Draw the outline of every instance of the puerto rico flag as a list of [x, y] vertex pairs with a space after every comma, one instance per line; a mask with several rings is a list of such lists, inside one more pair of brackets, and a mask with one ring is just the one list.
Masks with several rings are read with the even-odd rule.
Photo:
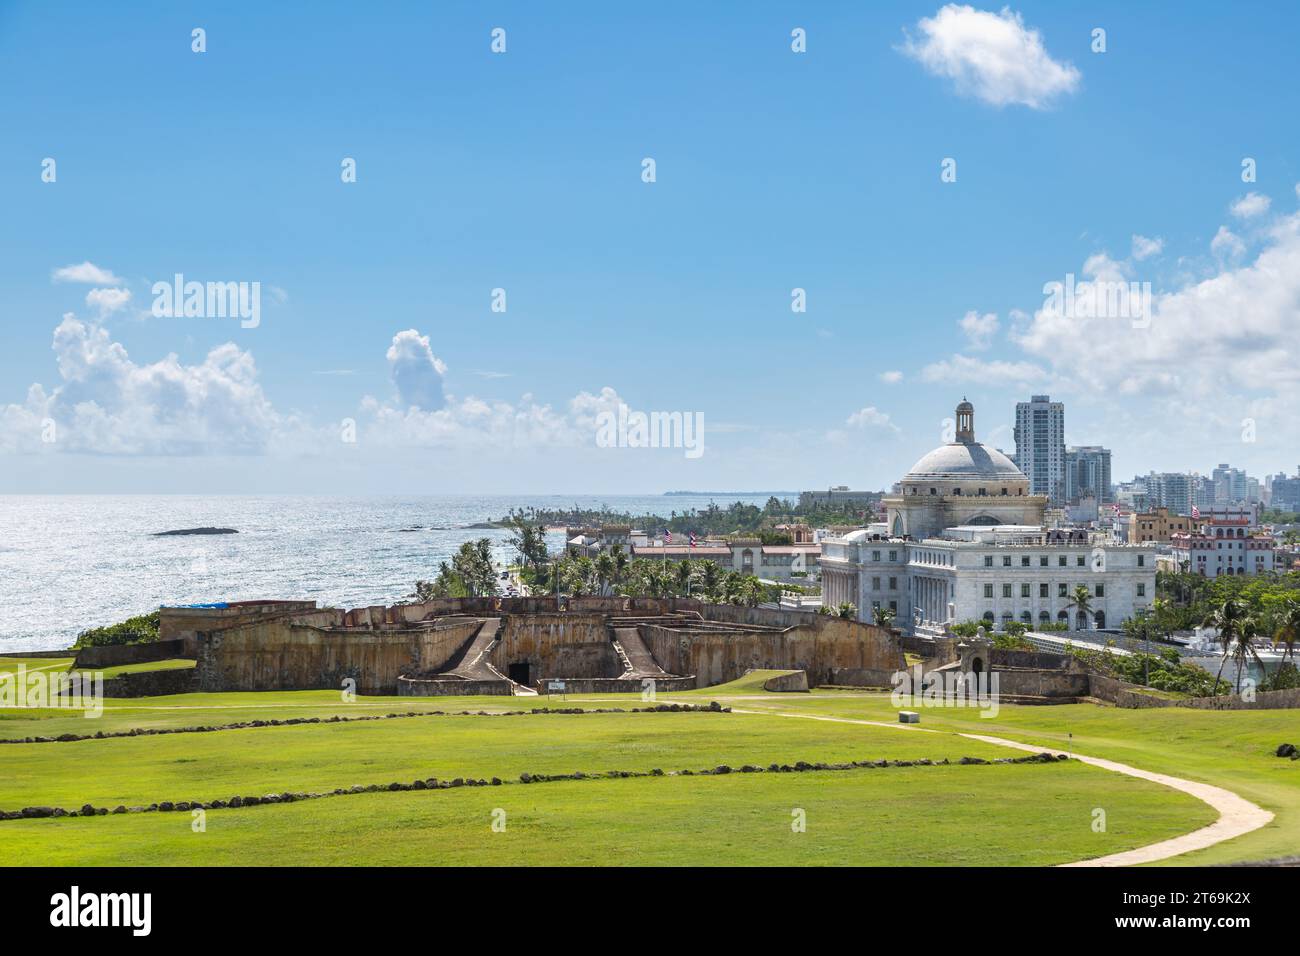
[[671, 544], [672, 540], [672, 535], [670, 530], [665, 529], [665, 540], [666, 544]]

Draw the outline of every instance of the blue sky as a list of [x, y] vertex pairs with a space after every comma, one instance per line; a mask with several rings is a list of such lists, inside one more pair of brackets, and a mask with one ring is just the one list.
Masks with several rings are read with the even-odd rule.
[[[1275, 5], [1018, 3], [1008, 12], [924, 4], [488, 4], [18, 3], [0, 3], [0, 188], [4, 348], [0, 353], [0, 490], [135, 491], [594, 492], [886, 485], [941, 439], [941, 420], [964, 394], [976, 404], [979, 436], [1010, 451], [1014, 401], [1045, 391], [1066, 402], [1068, 441], [1112, 446], [1117, 479], [1145, 470], [1210, 469], [1223, 460], [1261, 474], [1297, 468], [1296, 367], [1289, 354], [1300, 320], [1295, 12]], [[1151, 325], [1044, 315], [1044, 284], [1073, 274], [1150, 283], [1158, 304]], [[595, 447], [590, 416], [620, 399], [634, 409], [702, 413], [707, 451]], [[151, 284], [179, 272], [194, 280], [261, 282], [262, 321], [151, 316]], [[357, 160], [357, 182], [340, 182], [343, 158]], [[807, 312], [791, 312], [793, 288], [807, 290]], [[207, 52], [191, 51], [192, 28], [206, 29]], [[956, 182], [940, 182], [940, 163], [956, 159]], [[793, 28], [806, 30], [807, 53], [791, 51]], [[339, 441], [342, 420], [356, 421], [356, 442]], [[489, 49], [495, 27], [506, 30], [506, 53]], [[970, 68], [990, 51], [1002, 73]], [[656, 182], [642, 182], [642, 158], [656, 160]], [[41, 181], [44, 158], [56, 159], [56, 182]], [[490, 310], [494, 288], [506, 290], [506, 312]], [[1106, 30], [1106, 52], [1091, 51], [1096, 27]], [[1245, 157], [1255, 160], [1256, 181], [1242, 182]]]

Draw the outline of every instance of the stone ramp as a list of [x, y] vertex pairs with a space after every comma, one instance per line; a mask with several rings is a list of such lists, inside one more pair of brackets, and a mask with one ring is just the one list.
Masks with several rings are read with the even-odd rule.
[[459, 662], [445, 673], [449, 675], [469, 680], [495, 680], [506, 679], [490, 664], [488, 657], [497, 640], [497, 635], [500, 624], [500, 618], [490, 618], [484, 620], [478, 631], [463, 653]]
[[666, 672], [657, 664], [641, 637], [636, 627], [613, 627], [613, 640], [625, 664], [625, 672], [619, 677], [627, 679], [668, 676]]
[[512, 681], [493, 666], [489, 658], [499, 639], [500, 618], [483, 618], [476, 633], [457, 654], [437, 673], [422, 675], [416, 674], [399, 676], [398, 692], [400, 696], [423, 696], [477, 694], [494, 694], [515, 696], [536, 695], [536, 691]]

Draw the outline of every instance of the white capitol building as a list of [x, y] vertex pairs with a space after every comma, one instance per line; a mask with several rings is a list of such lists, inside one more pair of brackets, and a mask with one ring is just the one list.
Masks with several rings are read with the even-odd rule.
[[[885, 497], [886, 522], [824, 541], [820, 562], [824, 603], [833, 607], [846, 602], [856, 605], [860, 619], [869, 621], [876, 606], [894, 610], [897, 625], [907, 629], [920, 622], [936, 625], [974, 619], [999, 625], [1014, 619], [1033, 626], [1048, 622], [1066, 622], [1071, 629], [1118, 628], [1122, 621], [1151, 606], [1155, 596], [1155, 546], [1116, 544], [1106, 534], [1084, 530], [1049, 530], [1044, 527], [1045, 496], [1029, 494], [1029, 480], [1007, 456], [975, 441], [973, 405], [964, 401], [956, 407], [956, 439], [924, 455], [901, 480], [898, 493]], [[1086, 585], [1091, 596], [1091, 616], [1071, 606], [1077, 585]]]

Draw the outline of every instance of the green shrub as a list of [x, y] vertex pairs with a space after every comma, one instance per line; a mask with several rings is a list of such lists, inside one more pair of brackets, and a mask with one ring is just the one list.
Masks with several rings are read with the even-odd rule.
[[93, 646], [120, 645], [156, 642], [159, 638], [160, 611], [155, 611], [148, 614], [135, 616], [116, 624], [84, 630], [77, 637], [73, 647], [78, 648]]
[[[1158, 690], [1185, 693], [1195, 697], [1216, 695], [1215, 675], [1195, 665], [1183, 663], [1176, 650], [1163, 649], [1153, 654], [1136, 653], [1128, 656], [1119, 656], [1106, 651], [1087, 650], [1071, 646], [1069, 652], [1095, 669], [1127, 682], [1150, 687]], [[1227, 681], [1218, 681], [1221, 693], [1232, 689]]]

